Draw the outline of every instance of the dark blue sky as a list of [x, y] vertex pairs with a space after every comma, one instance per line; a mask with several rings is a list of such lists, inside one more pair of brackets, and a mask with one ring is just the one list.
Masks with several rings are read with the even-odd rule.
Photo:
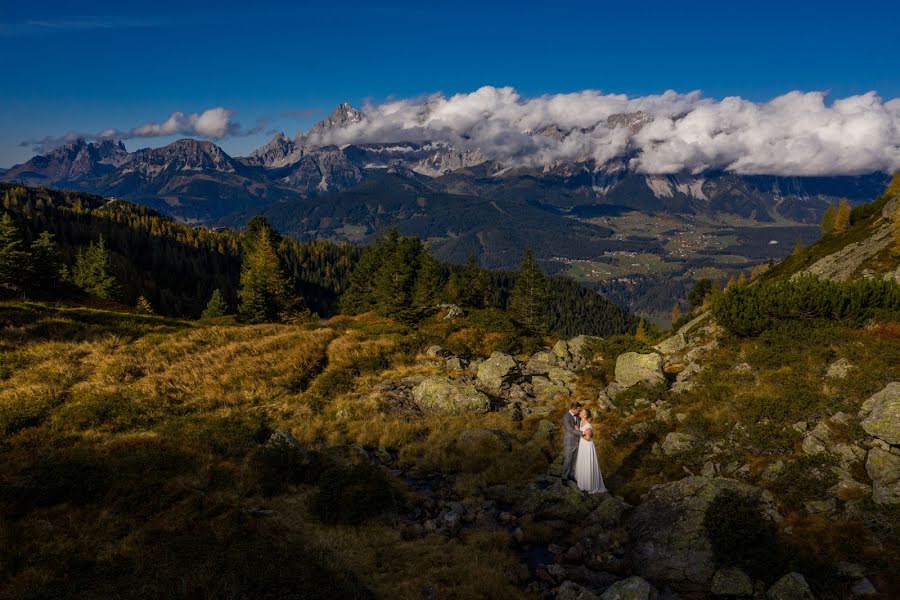
[[[469, 92], [483, 85], [511, 85], [525, 96], [590, 89], [633, 95], [698, 90], [711, 97], [734, 95], [762, 101], [792, 90], [830, 90], [832, 98], [874, 90], [886, 99], [900, 96], [900, 50], [898, 46], [899, 2], [532, 2], [355, 2], [294, 3], [290, 8], [271, 2], [19, 2], [0, 0], [0, 59], [4, 84], [0, 102], [0, 166], [26, 160], [33, 151], [21, 141], [115, 128], [127, 130], [150, 121], [162, 122], [173, 112], [195, 113], [220, 105], [236, 112], [234, 118], [246, 131], [265, 118], [264, 131], [275, 128], [291, 134], [326, 115], [341, 100], [355, 104], [436, 92]], [[262, 133], [218, 141], [229, 152], [240, 156], [269, 137]], [[126, 141], [129, 149], [166, 143], [170, 137]]]

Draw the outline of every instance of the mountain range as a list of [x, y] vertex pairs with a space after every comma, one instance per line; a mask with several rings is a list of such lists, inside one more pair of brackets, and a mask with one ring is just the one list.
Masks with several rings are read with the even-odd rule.
[[[277, 228], [302, 240], [320, 238], [364, 242], [388, 226], [429, 240], [438, 258], [459, 262], [474, 254], [485, 267], [514, 268], [525, 246], [532, 246], [548, 272], [568, 271], [575, 260], [586, 262], [592, 269], [623, 253], [655, 255], [673, 268], [659, 274], [610, 270], [614, 285], [646, 289], [648, 276], [651, 288], [676, 275], [690, 280], [700, 268], [741, 269], [770, 256], [780, 258], [788, 252], [795, 237], [811, 243], [826, 206], [844, 197], [854, 204], [876, 197], [889, 179], [885, 172], [854, 176], [795, 177], [739, 174], [725, 171], [656, 175], [634, 171], [627, 154], [601, 164], [590, 158], [537, 166], [497, 162], [476, 149], [456, 147], [447, 141], [329, 143], [338, 134], [349, 134], [367, 115], [343, 102], [328, 117], [293, 138], [281, 133], [245, 157], [232, 157], [212, 142], [184, 138], [163, 147], [127, 152], [122, 142], [77, 140], [0, 173], [0, 180], [85, 191], [137, 201], [192, 224], [240, 226], [257, 213], [266, 215]], [[641, 111], [610, 115], [593, 128], [621, 129], [630, 136], [653, 120], [653, 115]], [[701, 256], [673, 256], [672, 240], [683, 233], [712, 242]], [[572, 132], [553, 124], [525, 134], [562, 140]], [[623, 233], [621, 215], [645, 219]], [[652, 234], [643, 226], [663, 220], [671, 225]], [[629, 293], [616, 292], [627, 304]]]

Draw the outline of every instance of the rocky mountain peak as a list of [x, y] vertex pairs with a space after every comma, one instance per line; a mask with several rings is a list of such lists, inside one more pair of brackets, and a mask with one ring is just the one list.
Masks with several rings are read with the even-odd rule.
[[364, 119], [364, 115], [359, 111], [348, 103], [343, 102], [336, 107], [329, 117], [319, 122], [310, 129], [307, 135], [318, 134], [322, 134], [330, 130], [343, 128], [354, 123], [360, 122]]
[[131, 154], [125, 169], [130, 171], [151, 172], [158, 172], [163, 170], [194, 171], [210, 170], [225, 172], [232, 172], [236, 170], [235, 161], [217, 145], [211, 142], [186, 138], [179, 140], [160, 148], [146, 148]]
[[611, 115], [607, 118], [607, 128], [614, 129], [620, 127], [627, 127], [632, 133], [636, 133], [647, 124], [653, 121], [653, 116], [643, 111], [638, 111], [627, 113], [619, 113]]

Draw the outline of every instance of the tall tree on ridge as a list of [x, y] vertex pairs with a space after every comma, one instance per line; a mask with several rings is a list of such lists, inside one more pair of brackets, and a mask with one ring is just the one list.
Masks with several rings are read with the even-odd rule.
[[23, 241], [19, 231], [9, 214], [4, 212], [0, 220], [0, 288], [12, 293], [19, 293], [23, 290], [28, 278], [30, 262], [28, 253], [22, 250]]
[[850, 226], [850, 219], [851, 211], [848, 199], [841, 199], [834, 221], [833, 233], [840, 235], [846, 232]]
[[72, 276], [74, 284], [89, 294], [98, 298], [109, 299], [116, 295], [115, 280], [110, 271], [110, 254], [106, 247], [104, 239], [102, 235], [97, 242], [91, 242], [88, 247], [79, 249], [77, 254]]
[[239, 311], [243, 320], [252, 323], [259, 323], [277, 321], [283, 319], [286, 313], [296, 307], [296, 299], [293, 295], [284, 272], [269, 228], [261, 227], [255, 233], [254, 239], [248, 244], [249, 254], [244, 255], [240, 280], [241, 287], [239, 292], [240, 302]]
[[524, 254], [509, 301], [509, 309], [514, 319], [536, 334], [543, 335], [547, 332], [549, 288], [548, 279], [540, 270], [534, 258], [533, 252], [529, 247]]

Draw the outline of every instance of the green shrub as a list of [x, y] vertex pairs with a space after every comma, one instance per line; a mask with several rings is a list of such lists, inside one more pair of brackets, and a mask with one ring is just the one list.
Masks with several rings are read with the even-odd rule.
[[792, 461], [786, 463], [773, 485], [773, 491], [777, 493], [781, 501], [790, 508], [796, 510], [802, 508], [803, 502], [809, 500], [817, 500], [827, 497], [827, 490], [838, 482], [838, 476], [833, 472], [833, 468], [837, 463], [837, 457], [826, 452], [814, 455], [803, 455]]
[[364, 464], [329, 469], [322, 473], [319, 483], [319, 490], [314, 498], [312, 508], [317, 517], [324, 523], [344, 524], [358, 524], [383, 513], [396, 504], [394, 494], [388, 481], [380, 470]]
[[760, 512], [758, 499], [742, 495], [732, 490], [725, 490], [719, 493], [707, 509], [703, 524], [711, 544], [716, 563], [721, 567], [731, 566], [741, 568], [753, 577], [771, 581], [783, 574], [781, 566], [785, 563], [785, 555], [776, 538], [776, 532], [774, 524], [764, 518]]
[[848, 282], [835, 282], [808, 276], [794, 280], [732, 288], [714, 304], [713, 311], [717, 321], [731, 332], [740, 336], [755, 336], [767, 330], [778, 320], [806, 320], [825, 319], [839, 321], [851, 326], [859, 326], [876, 316], [891, 315], [900, 315], [900, 286], [896, 282], [873, 279], [866, 279]]

